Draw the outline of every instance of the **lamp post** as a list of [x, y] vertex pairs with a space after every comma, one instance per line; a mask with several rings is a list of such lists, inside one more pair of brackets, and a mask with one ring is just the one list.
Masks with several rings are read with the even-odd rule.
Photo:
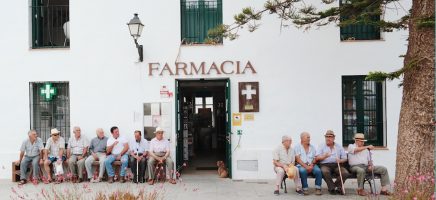
[[130, 34], [133, 38], [136, 46], [138, 50], [139, 57], [139, 61], [142, 62], [143, 60], [143, 45], [139, 45], [137, 41], [139, 37], [140, 37], [144, 26], [141, 22], [139, 18], [137, 13], [135, 13], [133, 18], [132, 18], [128, 24], [127, 23], [130, 33]]

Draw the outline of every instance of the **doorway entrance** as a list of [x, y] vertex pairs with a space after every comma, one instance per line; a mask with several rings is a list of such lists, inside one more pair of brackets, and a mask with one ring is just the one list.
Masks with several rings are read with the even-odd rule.
[[187, 171], [191, 173], [201, 170], [217, 170], [217, 161], [224, 161], [229, 171], [229, 175], [231, 178], [231, 172], [230, 129], [230, 79], [212, 79], [210, 80], [200, 79], [198, 80], [176, 80], [176, 125], [177, 145], [176, 149], [177, 153], [176, 165], [179, 167], [185, 163], [188, 165]]

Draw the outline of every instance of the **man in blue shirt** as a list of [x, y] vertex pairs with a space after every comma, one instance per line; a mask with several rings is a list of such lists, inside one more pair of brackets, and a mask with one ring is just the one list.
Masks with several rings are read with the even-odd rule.
[[[339, 169], [337, 163], [342, 164], [347, 162], [347, 156], [342, 146], [334, 142], [335, 138], [334, 131], [328, 130], [325, 135], [325, 139], [326, 143], [321, 145], [320, 146], [316, 153], [316, 161], [320, 162], [320, 166], [324, 180], [327, 184], [329, 193], [333, 195], [336, 194], [340, 194], [344, 195], [342, 188], [343, 186], [339, 177], [333, 183], [332, 174], [333, 172], [339, 176]], [[350, 174], [347, 169], [342, 166], [340, 168], [343, 182], [345, 183], [346, 179], [350, 177]]]
[[323, 193], [321, 192], [322, 176], [321, 170], [316, 163], [315, 157], [316, 153], [316, 149], [310, 142], [310, 134], [307, 132], [302, 132], [300, 135], [300, 140], [301, 140], [300, 144], [297, 144], [294, 149], [297, 163], [297, 167], [298, 167], [301, 179], [304, 194], [307, 195], [309, 194], [308, 187], [307, 179], [308, 175], [312, 173], [315, 177], [315, 186], [316, 190], [315, 194], [320, 195]]

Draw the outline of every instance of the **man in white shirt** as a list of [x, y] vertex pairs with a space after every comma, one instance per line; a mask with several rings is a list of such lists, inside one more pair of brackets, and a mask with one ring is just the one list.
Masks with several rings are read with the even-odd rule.
[[[75, 126], [73, 130], [74, 135], [70, 137], [69, 142], [68, 140], [67, 152], [68, 166], [70, 170], [71, 173], [73, 174], [72, 181], [74, 183], [83, 181], [83, 174], [85, 167], [85, 162], [88, 149], [89, 145], [89, 142], [86, 137], [81, 135], [81, 131], [80, 127]], [[76, 164], [78, 169], [78, 175], [76, 172]], [[79, 179], [77, 181], [77, 175]]]
[[54, 163], [55, 161], [59, 166], [59, 164], [63, 164], [61, 163], [67, 159], [64, 155], [65, 146], [65, 142], [64, 138], [60, 136], [60, 132], [58, 129], [54, 128], [55, 129], [51, 129], [51, 136], [47, 141], [45, 148], [44, 163], [44, 168], [47, 175], [47, 179], [43, 182], [47, 184], [51, 182], [52, 180], [50, 169], [50, 164]]
[[156, 137], [151, 140], [150, 143], [149, 156], [147, 164], [148, 170], [149, 179], [148, 182], [149, 186], [154, 184], [155, 174], [155, 166], [156, 161], [161, 164], [165, 163], [167, 168], [167, 170], [170, 174], [170, 178], [169, 182], [173, 184], [176, 184], [176, 182], [173, 178], [174, 168], [174, 163], [171, 158], [170, 155], [170, 148], [168, 140], [167, 140], [163, 138], [163, 134], [164, 132], [162, 128], [158, 127], [157, 126], [155, 133]]
[[[135, 129], [134, 134], [134, 139], [130, 141], [129, 145], [130, 159], [130, 166], [134, 177], [133, 180], [134, 184], [139, 182], [144, 183], [144, 178], [145, 174], [147, 157], [147, 153], [149, 148], [148, 145], [148, 141], [142, 137], [141, 131]], [[139, 172], [137, 171], [137, 167], [139, 168]]]
[[282, 138], [282, 144], [277, 147], [273, 152], [273, 162], [274, 170], [276, 173], [276, 184], [275, 188], [274, 195], [279, 195], [279, 186], [288, 170], [294, 170], [293, 174], [295, 174], [293, 178], [296, 189], [296, 193], [300, 195], [304, 195], [302, 188], [298, 170], [295, 166], [295, 154], [294, 150], [291, 146], [292, 140], [290, 136], [284, 135]]
[[108, 183], [113, 183], [115, 174], [112, 164], [115, 161], [121, 161], [120, 178], [120, 182], [122, 183], [126, 182], [126, 178], [125, 178], [127, 166], [128, 164], [128, 156], [127, 152], [129, 148], [128, 142], [125, 138], [120, 136], [118, 127], [115, 126], [110, 129], [112, 135], [107, 141], [107, 154], [111, 154], [109, 155], [108, 155], [105, 161], [106, 170], [108, 174]]
[[371, 170], [373, 170], [375, 174], [380, 174], [382, 188], [380, 194], [383, 195], [390, 195], [390, 192], [388, 191], [388, 187], [390, 183], [388, 172], [385, 166], [375, 166], [370, 162], [369, 151], [374, 149], [373, 145], [364, 146], [365, 139], [364, 134], [360, 133], [356, 133], [354, 137], [355, 143], [348, 146], [349, 155], [348, 156], [348, 160], [350, 167], [350, 172], [356, 173], [358, 182], [358, 189], [357, 191], [358, 195], [365, 196], [368, 194], [363, 188], [364, 180], [366, 173], [371, 173]]

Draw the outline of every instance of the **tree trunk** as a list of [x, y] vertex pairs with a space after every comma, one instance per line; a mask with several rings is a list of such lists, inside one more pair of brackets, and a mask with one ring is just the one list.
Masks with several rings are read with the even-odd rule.
[[[395, 191], [397, 195], [406, 189], [410, 190], [413, 186], [413, 181], [408, 178], [415, 175], [419, 174], [425, 174], [434, 176], [434, 151], [435, 145], [434, 134], [435, 128], [433, 122], [435, 112], [434, 108], [435, 102], [434, 94], [435, 88], [435, 64], [434, 27], [426, 28], [421, 28], [417, 27], [417, 20], [427, 17], [434, 17], [435, 11], [435, 0], [413, 0], [412, 11], [409, 24], [409, 40], [407, 52], [404, 61], [404, 66], [410, 65], [410, 63], [417, 62], [414, 67], [404, 73], [402, 102], [400, 116], [397, 149], [396, 171], [395, 182]], [[431, 195], [434, 191], [434, 184], [428, 184], [421, 191]]]

